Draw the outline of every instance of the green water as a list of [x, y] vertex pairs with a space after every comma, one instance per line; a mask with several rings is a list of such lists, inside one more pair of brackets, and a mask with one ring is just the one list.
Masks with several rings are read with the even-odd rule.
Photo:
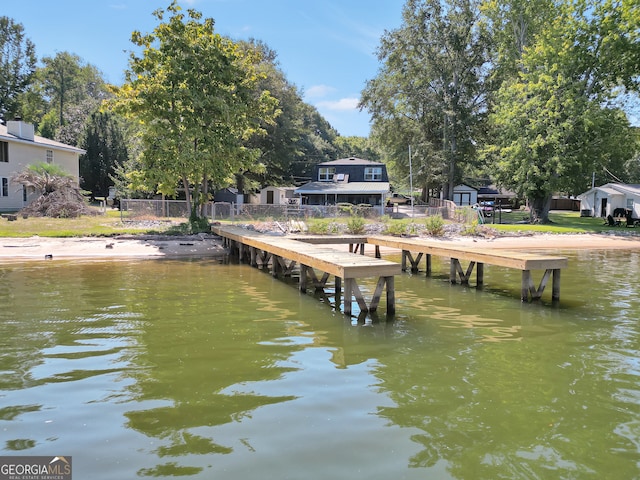
[[[447, 284], [448, 266], [434, 262], [434, 277], [405, 274], [396, 278], [397, 315], [388, 320], [383, 307], [378, 317], [346, 318], [332, 307], [331, 298], [299, 294], [294, 283], [277, 280], [255, 268], [209, 260], [46, 261], [0, 265], [0, 455], [72, 455], [75, 479], [129, 479], [139, 477], [213, 479], [577, 479], [628, 479], [640, 477], [640, 307], [639, 292], [640, 252], [580, 252], [570, 254], [570, 268], [563, 272], [560, 306], [551, 306], [548, 291], [539, 305], [519, 302], [520, 273], [487, 266], [483, 291]], [[373, 280], [362, 285], [370, 293], [375, 286]]]

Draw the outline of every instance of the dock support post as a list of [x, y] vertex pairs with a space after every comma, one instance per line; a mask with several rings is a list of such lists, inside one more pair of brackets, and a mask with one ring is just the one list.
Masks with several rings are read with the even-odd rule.
[[552, 292], [552, 300], [557, 302], [560, 298], [560, 279], [561, 269], [553, 269]]
[[344, 315], [351, 315], [352, 311], [352, 307], [353, 287], [355, 280], [347, 278], [344, 282], [344, 299], [343, 297], [344, 305]]
[[387, 315], [390, 316], [395, 315], [395, 276], [389, 276], [385, 277], [386, 281], [386, 285], [387, 289], [386, 288], [387, 302]]
[[485, 264], [480, 262], [476, 264], [477, 274], [477, 286], [479, 286], [483, 285], [484, 265]]
[[432, 271], [432, 258], [431, 254], [426, 254], [426, 275], [430, 275]]
[[552, 300], [559, 300], [560, 278], [560, 269], [546, 269], [538, 288], [534, 284], [529, 270], [523, 270], [522, 276], [521, 299], [523, 302], [529, 300], [529, 293], [532, 300], [538, 300], [541, 298], [550, 276], [553, 276], [552, 285]]
[[300, 267], [299, 289], [300, 292], [305, 293], [306, 293], [307, 281], [307, 271], [308, 267], [305, 265], [301, 264]]

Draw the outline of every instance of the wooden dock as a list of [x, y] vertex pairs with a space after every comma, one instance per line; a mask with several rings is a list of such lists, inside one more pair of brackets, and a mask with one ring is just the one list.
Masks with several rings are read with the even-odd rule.
[[[476, 270], [476, 285], [481, 286], [484, 281], [484, 264], [493, 265], [520, 270], [522, 271], [521, 294], [521, 301], [537, 300], [541, 298], [549, 279], [552, 278], [552, 301], [558, 301], [560, 296], [560, 281], [561, 269], [568, 267], [568, 259], [564, 257], [522, 252], [513, 250], [490, 250], [450, 245], [418, 238], [385, 236], [380, 235], [368, 236], [353, 235], [336, 237], [304, 236], [297, 237], [299, 240], [315, 244], [349, 244], [350, 251], [364, 253], [365, 244], [375, 245], [375, 257], [380, 259], [380, 246], [396, 249], [402, 252], [401, 266], [403, 271], [407, 271], [407, 265], [410, 264], [411, 271], [415, 272], [419, 271], [419, 264], [424, 255], [426, 262], [426, 273], [431, 274], [431, 255], [450, 258], [450, 280], [452, 284], [468, 284], [474, 269]], [[532, 270], [544, 270], [540, 283], [536, 287], [532, 274]], [[462, 265], [461, 261], [469, 262], [465, 270]]]
[[[336, 302], [338, 304], [344, 281], [344, 313], [350, 315], [352, 311], [352, 301], [354, 297], [362, 312], [373, 312], [377, 310], [382, 294], [386, 290], [387, 314], [395, 314], [395, 289], [394, 276], [401, 273], [401, 266], [394, 262], [347, 252], [341, 252], [332, 248], [326, 248], [285, 237], [268, 235], [238, 227], [222, 226], [213, 226], [212, 231], [223, 238], [226, 246], [236, 252], [242, 261], [246, 261], [255, 267], [267, 268], [269, 265], [273, 276], [290, 276], [298, 265], [300, 271], [299, 290], [305, 292], [310, 282], [316, 289], [324, 289], [331, 275], [335, 280]], [[370, 302], [366, 301], [357, 282], [359, 278], [378, 277], [378, 282]], [[314, 269], [322, 271], [322, 276], [318, 277]]]

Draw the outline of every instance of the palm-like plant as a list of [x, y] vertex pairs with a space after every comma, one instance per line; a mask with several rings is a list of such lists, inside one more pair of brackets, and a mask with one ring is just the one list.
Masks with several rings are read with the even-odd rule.
[[23, 186], [29, 192], [41, 193], [39, 197], [22, 209], [22, 213], [34, 216], [62, 217], [70, 218], [93, 213], [81, 191], [74, 177], [70, 175], [57, 165], [45, 163], [39, 163], [30, 165], [12, 177], [12, 181]]

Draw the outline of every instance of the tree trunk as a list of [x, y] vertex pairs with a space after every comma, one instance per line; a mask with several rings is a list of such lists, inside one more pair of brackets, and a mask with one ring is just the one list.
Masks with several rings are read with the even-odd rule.
[[541, 223], [543, 224], [550, 223], [549, 217], [549, 213], [552, 199], [551, 195], [545, 195], [547, 196], [534, 197], [530, 199], [531, 217], [532, 223]]
[[200, 218], [205, 218], [206, 214], [206, 206], [208, 198], [208, 190], [209, 182], [206, 173], [203, 176], [201, 187], [201, 191], [200, 214]]
[[183, 186], [185, 193], [185, 197], [187, 205], [187, 208], [190, 213], [190, 217], [191, 215], [193, 210], [192, 209], [192, 204], [193, 204], [191, 196], [191, 191], [189, 187], [189, 183], [187, 178], [183, 176], [182, 180]]

